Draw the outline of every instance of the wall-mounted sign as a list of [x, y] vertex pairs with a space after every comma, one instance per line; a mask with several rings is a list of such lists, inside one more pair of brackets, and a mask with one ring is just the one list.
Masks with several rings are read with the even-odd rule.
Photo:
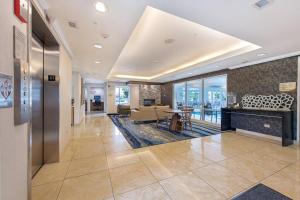
[[3, 108], [7, 108], [12, 107], [12, 101], [13, 91], [13, 87], [12, 76], [7, 75], [3, 74], [0, 73], [0, 109]]
[[291, 91], [296, 90], [296, 82], [287, 82], [285, 83], [280, 83], [279, 86], [279, 91], [282, 92], [287, 92]]
[[22, 124], [28, 122], [30, 112], [29, 105], [29, 72], [28, 74], [29, 69], [28, 64], [25, 62], [21, 62], [21, 60], [15, 58], [14, 63], [14, 124], [17, 125]]
[[14, 12], [17, 17], [18, 17], [21, 22], [26, 23], [28, 22], [28, 0], [14, 0]]
[[25, 35], [15, 26], [14, 27], [14, 49], [14, 57], [15, 59], [19, 59], [24, 62], [27, 62], [27, 39]]

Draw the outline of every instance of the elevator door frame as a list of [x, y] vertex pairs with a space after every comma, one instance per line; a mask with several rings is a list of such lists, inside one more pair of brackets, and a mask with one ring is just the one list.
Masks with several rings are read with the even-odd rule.
[[[31, 175], [33, 178], [36, 174], [45, 163], [44, 154], [44, 45], [37, 36], [35, 36], [32, 32], [31, 40], [32, 44], [31, 48], [31, 61], [36, 60], [37, 59], [33, 59], [32, 47], [36, 47], [33, 44], [36, 43], [37, 47], [38, 48], [34, 51], [41, 51], [41, 64], [40, 68], [34, 70], [32, 69], [33, 65], [32, 63], [30, 72], [31, 76], [31, 99], [32, 103], [31, 108], [32, 112], [31, 127], [31, 164], [32, 168], [31, 171]], [[39, 115], [41, 122], [41, 127], [37, 128], [41, 128], [41, 130], [35, 130], [36, 126], [35, 128], [34, 120], [39, 120], [39, 118], [34, 118], [35, 111], [34, 110], [34, 94], [35, 96], [34, 88], [35, 84], [33, 78], [39, 78], [41, 85], [40, 101], [41, 107], [40, 112], [41, 110], [40, 117]], [[42, 142], [40, 149], [38, 149], [34, 148], [34, 137], [38, 136], [36, 132], [34, 135], [34, 131], [40, 131], [40, 132], [42, 139], [41, 144]], [[39, 153], [33, 151], [37, 151], [38, 150], [42, 151], [40, 152], [41, 156], [40, 165], [33, 165], [35, 164], [33, 163], [37, 161], [37, 156]], [[40, 75], [37, 70], [40, 70], [41, 67], [42, 71]]]

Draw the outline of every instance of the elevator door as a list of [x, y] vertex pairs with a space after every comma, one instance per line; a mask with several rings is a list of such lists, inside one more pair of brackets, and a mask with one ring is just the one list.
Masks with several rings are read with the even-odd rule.
[[31, 60], [31, 80], [32, 102], [32, 159], [32, 176], [34, 176], [44, 163], [44, 148], [43, 115], [43, 84], [44, 64], [43, 47], [41, 42], [33, 35], [32, 39]]

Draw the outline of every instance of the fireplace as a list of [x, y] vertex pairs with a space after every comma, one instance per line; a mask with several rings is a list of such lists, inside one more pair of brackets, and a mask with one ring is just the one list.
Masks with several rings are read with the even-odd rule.
[[150, 106], [155, 105], [155, 99], [144, 99], [144, 106]]

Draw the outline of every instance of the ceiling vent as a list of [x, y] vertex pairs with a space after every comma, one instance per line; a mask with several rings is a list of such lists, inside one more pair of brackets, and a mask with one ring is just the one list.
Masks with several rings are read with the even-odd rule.
[[175, 40], [171, 38], [169, 38], [165, 40], [164, 43], [166, 44], [170, 44], [174, 43]]
[[76, 29], [77, 29], [77, 26], [75, 22], [73, 22], [69, 21], [68, 23], [69, 27]]
[[265, 7], [269, 4], [270, 4], [272, 0], [261, 0], [257, 1], [254, 5], [255, 7], [261, 9]]

